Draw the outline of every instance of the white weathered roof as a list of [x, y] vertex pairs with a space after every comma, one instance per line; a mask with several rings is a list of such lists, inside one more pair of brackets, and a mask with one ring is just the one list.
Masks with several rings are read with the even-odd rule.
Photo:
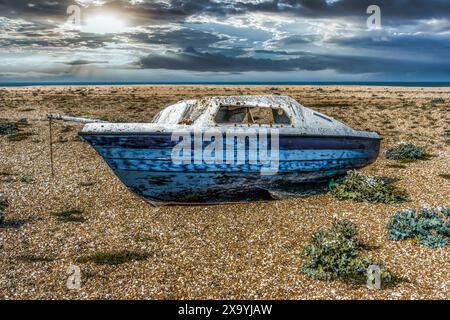
[[[187, 100], [181, 101], [162, 110], [154, 119], [152, 123], [95, 123], [87, 124], [82, 131], [84, 133], [134, 133], [157, 132], [170, 132], [176, 130], [208, 129], [213, 127], [224, 130], [228, 127], [250, 127], [246, 124], [216, 124], [215, 117], [218, 111], [221, 106], [233, 106], [264, 107], [276, 109], [282, 109], [291, 121], [291, 125], [271, 125], [271, 127], [279, 129], [282, 134], [328, 135], [369, 137], [374, 138], [379, 138], [379, 134], [372, 132], [357, 131], [330, 117], [305, 107], [300, 104], [289, 96], [273, 95], [243, 95], [241, 96], [224, 96], [208, 97], [197, 100]], [[186, 124], [180, 124], [180, 121], [188, 115], [193, 119], [192, 123]], [[255, 124], [254, 126], [261, 127], [260, 125]]]

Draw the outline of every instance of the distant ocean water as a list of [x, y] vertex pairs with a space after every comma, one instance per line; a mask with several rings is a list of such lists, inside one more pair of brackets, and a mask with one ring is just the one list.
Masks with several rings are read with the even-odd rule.
[[73, 86], [106, 85], [156, 85], [160, 84], [167, 85], [275, 85], [322, 85], [324, 86], [329, 85], [358, 86], [373, 86], [396, 87], [450, 87], [450, 82], [0, 82], [0, 87], [15, 87], [38, 86]]

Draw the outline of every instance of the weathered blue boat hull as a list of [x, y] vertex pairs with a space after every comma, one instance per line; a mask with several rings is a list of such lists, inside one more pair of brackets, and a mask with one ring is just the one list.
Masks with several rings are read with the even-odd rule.
[[262, 163], [229, 164], [225, 163], [213, 164], [200, 163], [178, 164], [174, 163], [171, 158], [172, 149], [177, 143], [171, 140], [171, 133], [149, 133], [147, 134], [81, 134], [105, 160], [113, 171], [126, 186], [139, 195], [152, 202], [195, 202], [199, 201], [214, 202], [218, 197], [235, 193], [250, 193], [255, 190], [266, 189], [274, 189], [281, 185], [320, 181], [345, 174], [348, 170], [361, 168], [374, 162], [379, 154], [380, 146], [380, 139], [356, 137], [335, 137], [279, 135], [279, 165], [276, 175], [261, 175]]

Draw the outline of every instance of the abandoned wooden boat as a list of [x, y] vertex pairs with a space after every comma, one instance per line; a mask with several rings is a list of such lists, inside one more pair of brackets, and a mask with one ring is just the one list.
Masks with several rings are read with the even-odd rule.
[[303, 106], [288, 96], [270, 95], [255, 96], [228, 96], [182, 101], [166, 108], [157, 115], [151, 123], [87, 123], [79, 135], [92, 145], [122, 182], [130, 189], [152, 203], [213, 202], [220, 196], [247, 193], [263, 189], [273, 189], [277, 187], [327, 179], [345, 174], [348, 170], [361, 168], [374, 162], [379, 153], [381, 139], [377, 133], [357, 131], [327, 116]]

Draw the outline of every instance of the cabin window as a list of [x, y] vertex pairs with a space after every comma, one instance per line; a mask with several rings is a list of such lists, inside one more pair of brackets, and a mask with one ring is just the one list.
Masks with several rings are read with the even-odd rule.
[[282, 109], [274, 108], [257, 107], [235, 106], [221, 106], [217, 114], [215, 119], [216, 123], [221, 124], [247, 124], [272, 125], [270, 124], [289, 125], [290, 123], [290, 119]]

